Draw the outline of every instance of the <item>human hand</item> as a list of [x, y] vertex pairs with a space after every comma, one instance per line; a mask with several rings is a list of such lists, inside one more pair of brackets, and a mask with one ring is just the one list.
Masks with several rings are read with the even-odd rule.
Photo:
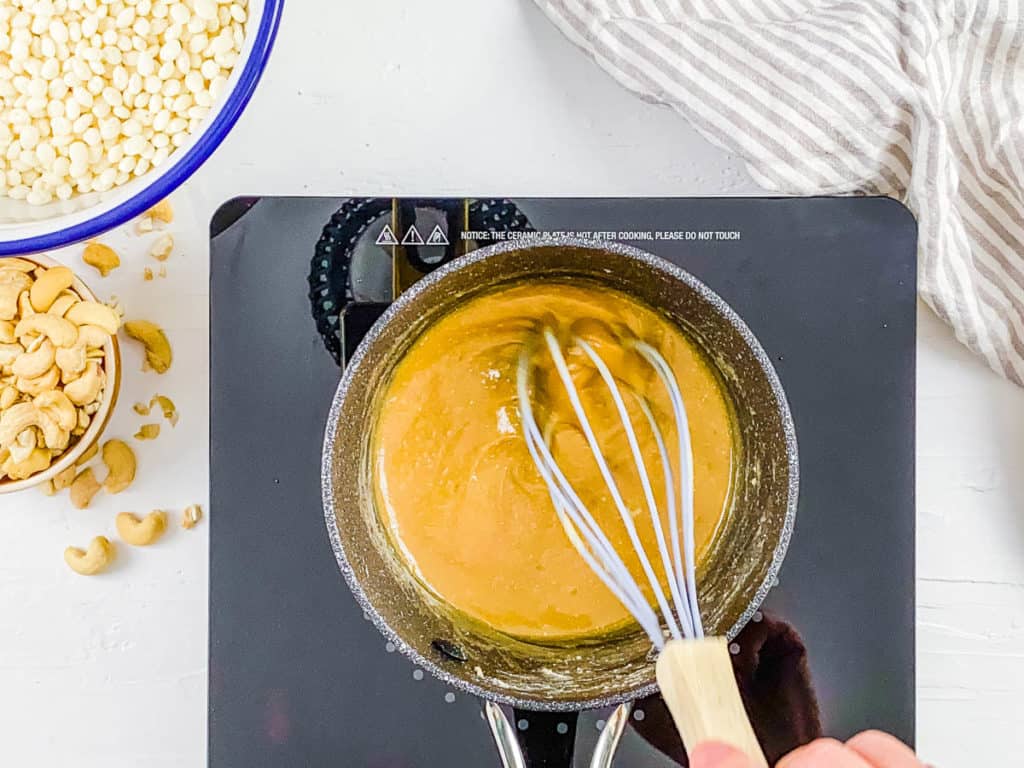
[[[893, 736], [877, 731], [866, 731], [852, 738], [844, 744], [833, 739], [819, 739], [797, 749], [779, 761], [775, 768], [924, 768], [911, 750]], [[714, 742], [707, 742], [697, 746], [690, 756], [690, 768], [753, 768], [753, 763], [739, 751], [726, 745]]]

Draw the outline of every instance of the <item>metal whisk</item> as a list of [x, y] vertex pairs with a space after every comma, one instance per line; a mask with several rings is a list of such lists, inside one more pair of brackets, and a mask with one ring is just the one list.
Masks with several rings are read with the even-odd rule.
[[[555, 333], [548, 327], [541, 334], [598, 467], [624, 525], [672, 639], [704, 637], [696, 591], [694, 556], [694, 501], [693, 460], [686, 409], [680, 389], [669, 364], [657, 349], [639, 339], [623, 338], [619, 342], [634, 350], [652, 367], [668, 392], [674, 418], [680, 467], [673, 472], [665, 439], [648, 402], [633, 390], [629, 390], [650, 425], [660, 456], [665, 487], [669, 533], [667, 543], [649, 474], [621, 388], [604, 361], [587, 341], [577, 336], [569, 342], [585, 353], [600, 375], [620, 417], [633, 457], [655, 534], [669, 596], [664, 591], [591, 424]], [[531, 350], [524, 350], [518, 363], [517, 388], [522, 427], [530, 454], [548, 489], [556, 511], [573, 545], [589, 566], [637, 620], [658, 650], [664, 649], [666, 641], [657, 612], [651, 606], [632, 575], [559, 466], [537, 423], [530, 398]]]
[[[741, 703], [724, 637], [705, 639], [697, 596], [694, 531], [694, 465], [687, 412], [679, 383], [664, 356], [652, 344], [621, 334], [615, 341], [650, 365], [668, 393], [678, 445], [678, 468], [673, 468], [664, 436], [650, 403], [630, 386], [624, 392], [604, 360], [587, 340], [575, 334], [569, 338], [566, 349], [580, 349], [596, 369], [619, 416], [632, 455], [653, 529], [668, 596], [641, 538], [586, 411], [558, 336], [551, 327], [543, 328], [540, 339], [547, 350], [651, 590], [657, 610], [651, 605], [634, 577], [557, 462], [537, 420], [530, 395], [535, 347], [522, 350], [517, 371], [517, 395], [523, 432], [529, 452], [547, 488], [555, 510], [572, 544], [586, 563], [635, 618], [659, 652], [657, 679], [685, 743], [692, 745], [709, 738], [728, 742], [744, 751], [759, 764], [767, 765]], [[655, 439], [664, 478], [668, 533], [666, 538], [651, 479], [626, 402], [627, 394], [635, 400]], [[667, 639], [658, 610], [667, 629]]]

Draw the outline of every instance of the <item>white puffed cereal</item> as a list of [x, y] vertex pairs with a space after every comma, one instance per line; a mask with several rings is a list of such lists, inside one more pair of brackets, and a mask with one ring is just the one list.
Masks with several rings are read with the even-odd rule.
[[244, 27], [248, 18], [247, 0], [0, 0], [0, 195], [39, 205], [93, 191], [104, 191], [148, 172], [188, 142], [190, 133], [201, 129], [218, 97], [222, 97], [244, 42]]

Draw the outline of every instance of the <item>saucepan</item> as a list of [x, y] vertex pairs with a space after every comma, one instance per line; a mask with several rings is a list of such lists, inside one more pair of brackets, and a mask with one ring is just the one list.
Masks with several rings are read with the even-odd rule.
[[[503, 635], [472, 622], [427, 591], [398, 559], [373, 505], [370, 440], [383, 393], [397, 362], [426, 327], [470, 297], [506, 284], [549, 278], [580, 278], [623, 291], [661, 311], [696, 342], [716, 370], [734, 408], [738, 460], [733, 469], [730, 515], [698, 572], [698, 595], [706, 631], [733, 638], [760, 607], [780, 568], [794, 524], [798, 485], [797, 445], [791, 415], [781, 384], [764, 350], [739, 316], [715, 293], [689, 273], [654, 255], [623, 245], [565, 238], [498, 243], [456, 259], [426, 276], [398, 297], [365, 337], [344, 371], [330, 411], [323, 448], [322, 487], [326, 523], [338, 565], [355, 597], [384, 636], [405, 656], [449, 685], [489, 702], [488, 714], [507, 765], [571, 766], [574, 712], [624, 704], [653, 693], [657, 687], [650, 642], [639, 628], [595, 641], [570, 645], [543, 645]], [[511, 735], [496, 704], [529, 711], [552, 728], [531, 727], [519, 733], [527, 758], [509, 757]]]

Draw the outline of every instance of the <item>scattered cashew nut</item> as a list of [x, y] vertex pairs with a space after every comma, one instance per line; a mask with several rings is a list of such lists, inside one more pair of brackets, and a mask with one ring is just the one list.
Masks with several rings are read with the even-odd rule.
[[104, 443], [102, 450], [102, 459], [107, 468], [108, 474], [102, 485], [109, 494], [117, 494], [124, 490], [133, 482], [136, 471], [136, 460], [134, 452], [126, 443], [118, 439], [112, 439]]
[[75, 477], [70, 486], [70, 498], [73, 505], [79, 509], [84, 509], [88, 507], [93, 497], [98, 493], [102, 486], [96, 480], [92, 469], [88, 467], [84, 469]]
[[30, 299], [32, 307], [36, 312], [42, 313], [47, 311], [61, 293], [72, 285], [74, 278], [72, 271], [64, 266], [56, 266], [44, 270], [31, 286], [30, 291]]
[[132, 338], [141, 342], [145, 348], [146, 360], [147, 365], [158, 373], [165, 373], [169, 368], [172, 361], [172, 354], [170, 345], [162, 329], [152, 322], [143, 320], [129, 321], [124, 324], [124, 330]]
[[91, 542], [86, 551], [76, 547], [68, 547], [64, 553], [65, 562], [76, 572], [82, 575], [95, 575], [105, 570], [114, 559], [116, 551], [114, 545], [106, 538], [102, 536], [97, 536]]
[[71, 486], [76, 476], [76, 468], [72, 465], [63, 470], [54, 476], [51, 482], [54, 492], [63, 490]]
[[141, 519], [131, 512], [122, 512], [116, 516], [116, 527], [119, 535], [125, 542], [134, 546], [147, 546], [152, 544], [162, 536], [167, 526], [167, 517], [165, 511], [155, 510]]
[[139, 429], [134, 436], [137, 440], [152, 440], [158, 438], [160, 431], [160, 425], [156, 423], [148, 423], [140, 426]]
[[110, 247], [101, 243], [95, 242], [90, 242], [85, 247], [82, 258], [85, 263], [97, 269], [102, 277], [106, 277], [112, 270], [120, 266], [120, 259], [117, 253]]
[[0, 343], [6, 344], [15, 343], [17, 339], [15, 332], [15, 324], [9, 320], [0, 320]]
[[183, 511], [181, 526], [186, 529], [192, 529], [199, 523], [202, 518], [203, 514], [201, 506], [197, 504], [190, 504]]
[[172, 223], [174, 219], [173, 208], [169, 200], [165, 199], [156, 204], [148, 211], [146, 215], [165, 224]]
[[167, 396], [156, 394], [151, 399], [148, 404], [140, 402], [136, 402], [133, 406], [134, 412], [141, 416], [149, 415], [155, 405], [159, 407], [164, 417], [173, 427], [178, 423], [179, 417], [174, 402]]
[[163, 234], [153, 243], [150, 249], [150, 255], [158, 261], [165, 261], [170, 255], [173, 249], [174, 244], [173, 237], [169, 234]]

